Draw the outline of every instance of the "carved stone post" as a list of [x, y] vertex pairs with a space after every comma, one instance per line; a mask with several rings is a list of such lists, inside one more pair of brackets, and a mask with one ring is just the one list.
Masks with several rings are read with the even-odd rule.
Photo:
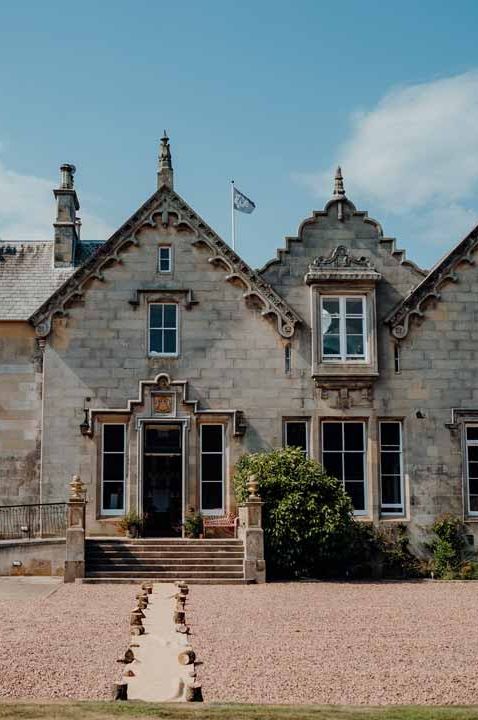
[[246, 582], [251, 583], [265, 583], [265, 577], [264, 542], [262, 524], [262, 509], [263, 503], [257, 493], [258, 483], [255, 476], [251, 475], [248, 482], [249, 497], [246, 502], [239, 506], [239, 520], [238, 537], [244, 542], [244, 574]]
[[85, 575], [85, 510], [86, 506], [85, 491], [85, 487], [79, 477], [74, 475], [70, 484], [70, 497], [68, 503], [67, 519], [66, 542], [66, 551], [64, 571], [64, 583], [74, 582], [78, 578], [83, 578]]

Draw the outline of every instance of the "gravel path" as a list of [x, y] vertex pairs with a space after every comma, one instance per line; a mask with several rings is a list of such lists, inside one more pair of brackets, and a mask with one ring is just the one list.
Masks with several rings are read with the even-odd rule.
[[111, 683], [120, 679], [124, 667], [115, 661], [126, 651], [129, 639], [128, 619], [137, 589], [136, 585], [63, 585], [49, 597], [30, 600], [0, 601], [0, 698], [42, 699], [47, 698], [101, 699], [111, 697]]
[[194, 648], [203, 664], [199, 669], [205, 700], [266, 703], [399, 704], [478, 704], [478, 585], [474, 583], [429, 583], [343, 583], [273, 584], [258, 586], [195, 586], [191, 588], [191, 611], [188, 618], [192, 624]]

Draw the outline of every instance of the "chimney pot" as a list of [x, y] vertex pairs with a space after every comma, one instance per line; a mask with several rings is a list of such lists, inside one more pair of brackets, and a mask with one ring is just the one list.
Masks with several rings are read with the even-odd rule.
[[61, 165], [60, 170], [60, 185], [61, 189], [73, 189], [74, 183], [74, 175], [76, 171], [76, 167], [72, 164], [66, 163]]

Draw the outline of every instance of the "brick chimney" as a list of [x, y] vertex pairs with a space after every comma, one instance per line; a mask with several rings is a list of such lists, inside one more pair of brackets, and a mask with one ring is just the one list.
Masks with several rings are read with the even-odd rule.
[[63, 164], [60, 168], [60, 187], [53, 190], [57, 203], [57, 215], [54, 224], [54, 267], [61, 267], [70, 265], [74, 263], [76, 245], [79, 240], [78, 233], [79, 225], [76, 213], [80, 207], [77, 195], [74, 189], [74, 176], [76, 169], [73, 164]]

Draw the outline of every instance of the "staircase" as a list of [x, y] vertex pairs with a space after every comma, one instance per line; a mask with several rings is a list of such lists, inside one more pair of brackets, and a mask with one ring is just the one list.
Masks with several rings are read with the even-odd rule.
[[142, 580], [150, 580], [156, 582], [169, 582], [179, 579], [198, 584], [234, 584], [244, 583], [244, 548], [241, 540], [225, 539], [139, 539], [107, 538], [97, 539], [91, 538], [86, 540], [86, 576], [83, 582], [90, 583], [130, 583]]

